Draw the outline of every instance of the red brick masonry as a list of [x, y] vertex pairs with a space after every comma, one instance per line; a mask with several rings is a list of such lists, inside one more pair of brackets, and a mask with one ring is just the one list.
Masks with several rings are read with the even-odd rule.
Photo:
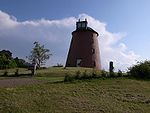
[[[66, 67], [75, 67], [79, 66], [82, 67], [95, 68], [100, 70], [101, 68], [100, 55], [98, 41], [98, 33], [92, 29], [88, 27], [87, 28], [77, 29], [76, 30], [72, 32], [72, 38], [69, 51], [68, 54], [67, 60], [66, 63]], [[77, 60], [81, 61], [79, 65], [77, 64]]]

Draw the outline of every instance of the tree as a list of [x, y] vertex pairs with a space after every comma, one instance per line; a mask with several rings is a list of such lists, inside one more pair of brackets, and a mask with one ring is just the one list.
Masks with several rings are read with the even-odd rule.
[[142, 62], [137, 62], [139, 63], [129, 68], [129, 70], [128, 74], [131, 76], [136, 77], [134, 78], [146, 79], [150, 79], [150, 61], [146, 61]]
[[7, 59], [11, 60], [12, 58], [12, 53], [8, 50], [3, 50], [1, 51], [0, 52], [0, 56], [3, 56], [3, 54], [6, 58]]
[[49, 49], [45, 49], [43, 44], [42, 47], [38, 42], [34, 42], [34, 46], [35, 45], [34, 47], [31, 51], [31, 56], [30, 54], [28, 58], [29, 60], [29, 61], [33, 63], [36, 59], [36, 62], [38, 66], [38, 67], [42, 67], [40, 66], [43, 65], [47, 62], [45, 61], [48, 60], [52, 54], [49, 54], [50, 50]]
[[8, 50], [4, 50], [0, 51], [0, 69], [12, 68], [17, 67], [16, 63], [13, 58], [12, 55], [12, 53]]
[[16, 61], [17, 67], [19, 67], [23, 68], [28, 67], [24, 64], [26, 64], [26, 61], [23, 59], [21, 59], [17, 57], [15, 58], [14, 59], [15, 63]]

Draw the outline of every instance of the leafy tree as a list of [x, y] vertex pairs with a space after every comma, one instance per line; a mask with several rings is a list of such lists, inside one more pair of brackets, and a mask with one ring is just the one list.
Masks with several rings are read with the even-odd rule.
[[34, 45], [34, 47], [31, 51], [31, 55], [28, 56], [29, 61], [33, 63], [33, 61], [37, 60], [36, 61], [37, 64], [40, 68], [42, 64], [43, 65], [44, 65], [47, 59], [48, 60], [52, 54], [49, 54], [50, 50], [49, 49], [45, 49], [44, 45], [40, 45], [38, 42], [34, 42], [35, 47]]
[[13, 60], [12, 53], [8, 50], [3, 50], [1, 51], [0, 52], [0, 69], [13, 68], [17, 66], [15, 61]]
[[26, 64], [26, 61], [24, 59], [20, 59], [18, 57], [14, 58], [14, 59], [17, 65], [17, 67], [22, 67], [23, 68], [28, 67], [24, 64]]
[[132, 76], [136, 78], [146, 79], [150, 79], [150, 61], [146, 61], [142, 62], [137, 62], [139, 63], [129, 68], [129, 73], [128, 71], [129, 76]]
[[6, 58], [7, 59], [11, 60], [12, 58], [12, 53], [8, 50], [3, 50], [1, 51], [0, 52], [0, 56], [3, 56], [3, 54]]
[[0, 69], [4, 69], [4, 62], [6, 59], [4, 55], [0, 55]]

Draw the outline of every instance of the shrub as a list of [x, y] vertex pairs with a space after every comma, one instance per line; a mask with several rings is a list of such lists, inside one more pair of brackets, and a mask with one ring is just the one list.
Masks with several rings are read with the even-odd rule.
[[108, 77], [108, 72], [107, 72], [104, 70], [101, 71], [101, 76], [104, 77]]
[[123, 75], [121, 70], [118, 70], [117, 76], [120, 77], [124, 76]]
[[111, 77], [115, 77], [115, 73], [113, 72], [109, 72], [109, 76]]
[[98, 77], [96, 72], [97, 71], [93, 69], [92, 74], [92, 78], [97, 78]]
[[75, 77], [75, 79], [80, 79], [80, 76], [81, 72], [79, 71], [77, 71]]
[[86, 70], [83, 72], [83, 76], [80, 78], [85, 79], [89, 79], [91, 77], [89, 76], [88, 75]]
[[150, 79], [150, 61], [143, 61], [145, 62], [140, 62], [132, 67], [129, 68], [129, 73], [128, 71], [129, 76], [136, 77], [134, 78], [146, 79]]
[[68, 74], [66, 74], [66, 76], [64, 78], [64, 82], [72, 82], [74, 79], [74, 77], [73, 77]]

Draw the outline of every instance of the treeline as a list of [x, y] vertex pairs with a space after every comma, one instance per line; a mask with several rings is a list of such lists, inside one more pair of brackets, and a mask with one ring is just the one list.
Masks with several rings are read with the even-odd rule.
[[4, 50], [0, 51], [0, 69], [6, 69], [20, 67], [27, 67], [26, 62], [24, 59], [19, 59], [18, 57], [14, 58], [12, 57], [12, 53], [8, 50]]

